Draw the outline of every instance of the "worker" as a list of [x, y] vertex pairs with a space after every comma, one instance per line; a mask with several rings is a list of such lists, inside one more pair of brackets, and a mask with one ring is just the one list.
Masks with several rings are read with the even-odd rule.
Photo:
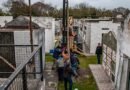
[[76, 54], [71, 48], [70, 53], [70, 60], [72, 69], [76, 77], [78, 77], [78, 73], [79, 65], [79, 59], [78, 59]]
[[69, 90], [70, 90], [72, 90], [72, 87], [73, 83], [72, 78], [73, 72], [70, 64], [69, 55], [68, 51], [65, 49], [62, 51], [62, 55], [64, 60], [64, 86], [65, 90], [68, 90], [67, 87], [68, 89], [68, 83], [69, 85]]
[[[72, 78], [72, 77], [74, 74], [70, 64], [66, 64], [64, 68], [64, 86], [65, 90], [71, 90], [72, 90], [73, 83]], [[69, 89], [68, 88], [68, 83], [69, 85]]]
[[58, 59], [57, 62], [57, 67], [58, 77], [59, 81], [63, 81], [64, 79], [63, 75], [64, 71], [64, 62], [62, 54], [60, 54]]
[[65, 48], [62, 52], [62, 54], [64, 61], [65, 62], [69, 63], [69, 55], [67, 50]]
[[54, 49], [53, 56], [54, 59], [52, 69], [53, 71], [56, 67], [56, 63], [58, 59], [60, 54], [62, 53], [61, 48], [62, 47], [58, 46]]
[[95, 53], [97, 56], [97, 60], [98, 64], [101, 64], [101, 59], [102, 51], [102, 47], [100, 43], [98, 43], [98, 47], [97, 45]]

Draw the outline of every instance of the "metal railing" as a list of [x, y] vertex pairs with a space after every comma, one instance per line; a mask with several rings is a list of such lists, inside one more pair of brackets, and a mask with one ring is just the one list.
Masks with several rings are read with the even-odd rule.
[[[0, 68], [0, 78], [8, 78], [21, 63], [24, 62], [31, 53], [31, 47], [32, 45], [21, 45], [7, 44], [0, 44], [0, 65], [1, 63]], [[33, 44], [34, 50], [37, 46], [38, 48], [38, 45], [34, 45]]]
[[43, 68], [44, 64], [43, 59], [43, 48], [41, 43], [39, 46], [35, 48], [35, 49], [27, 59], [19, 65], [7, 80], [2, 84], [1, 83], [0, 90], [37, 90], [38, 86], [37, 88], [39, 82], [42, 81], [43, 81]]

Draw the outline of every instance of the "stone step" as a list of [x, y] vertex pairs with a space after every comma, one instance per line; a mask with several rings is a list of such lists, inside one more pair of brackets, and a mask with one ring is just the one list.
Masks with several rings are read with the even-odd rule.
[[110, 79], [104, 70], [102, 66], [103, 65], [89, 65], [90, 68], [96, 82], [99, 90], [115, 90], [114, 87], [114, 86]]

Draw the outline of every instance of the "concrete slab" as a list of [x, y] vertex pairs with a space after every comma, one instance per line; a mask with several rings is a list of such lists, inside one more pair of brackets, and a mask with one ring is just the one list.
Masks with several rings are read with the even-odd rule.
[[97, 85], [99, 90], [115, 90], [114, 87], [114, 86], [111, 81], [110, 79], [104, 70], [102, 66], [103, 65], [89, 65], [90, 68], [95, 80], [96, 80]]
[[46, 63], [45, 69], [44, 72], [45, 86], [45, 90], [57, 90], [58, 84], [58, 76], [56, 71], [51, 69], [53, 68], [52, 67], [53, 63]]
[[8, 79], [6, 78], [0, 78], [0, 85], [4, 83], [2, 82], [4, 82]]

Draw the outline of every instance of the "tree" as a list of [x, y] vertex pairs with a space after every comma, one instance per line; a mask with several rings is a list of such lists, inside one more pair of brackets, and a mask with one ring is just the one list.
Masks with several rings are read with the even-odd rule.
[[[111, 10], [96, 8], [89, 5], [83, 2], [84, 3], [80, 3], [72, 7], [69, 7], [69, 15], [73, 16], [75, 18], [85, 18], [89, 17], [93, 18], [106, 17], [112, 17], [113, 13], [120, 11], [124, 11], [123, 10], [122, 8], [113, 10], [113, 11]], [[31, 6], [32, 8], [32, 15], [35, 16], [49, 16], [57, 18], [62, 18], [63, 10], [64, 9], [57, 9], [57, 7], [54, 7], [50, 4], [45, 4], [44, 0], [40, 0], [40, 2], [37, 2]], [[9, 0], [3, 4], [4, 7], [8, 9], [8, 13], [9, 13], [14, 16], [14, 18], [20, 15], [23, 15], [28, 16], [29, 14], [29, 9], [28, 5], [23, 2], [14, 1], [16, 2], [13, 1], [15, 0]], [[128, 8], [127, 11], [128, 12], [129, 12]]]
[[0, 7], [0, 16], [6, 15], [5, 14]]
[[128, 15], [130, 12], [130, 10], [127, 8], [122, 7], [118, 7], [118, 8], [113, 9], [113, 15], [115, 18], [117, 14], [120, 14], [124, 16], [124, 17]]
[[29, 13], [28, 10], [29, 12], [28, 4], [27, 6], [24, 2], [20, 1], [8, 0], [7, 1], [3, 3], [3, 7], [6, 8], [7, 12], [6, 10], [6, 14], [10, 14], [11, 15], [15, 18], [20, 15], [25, 15], [26, 17]]
[[27, 6], [24, 2], [20, 2], [16, 1], [12, 3], [12, 7], [11, 7], [9, 12], [13, 15], [13, 18], [15, 18], [21, 15], [26, 16], [30, 15], [29, 14], [29, 9], [28, 4]]
[[8, 0], [2, 4], [4, 7], [5, 8], [8, 10], [10, 10], [10, 9], [12, 5], [13, 0]]
[[87, 4], [85, 3], [81, 3], [78, 5], [79, 9], [86, 9], [87, 8]]
[[46, 4], [42, 2], [37, 2], [33, 4], [32, 7], [32, 12], [37, 16], [55, 16], [58, 11], [57, 11], [56, 7], [52, 7], [52, 5], [50, 4]]

